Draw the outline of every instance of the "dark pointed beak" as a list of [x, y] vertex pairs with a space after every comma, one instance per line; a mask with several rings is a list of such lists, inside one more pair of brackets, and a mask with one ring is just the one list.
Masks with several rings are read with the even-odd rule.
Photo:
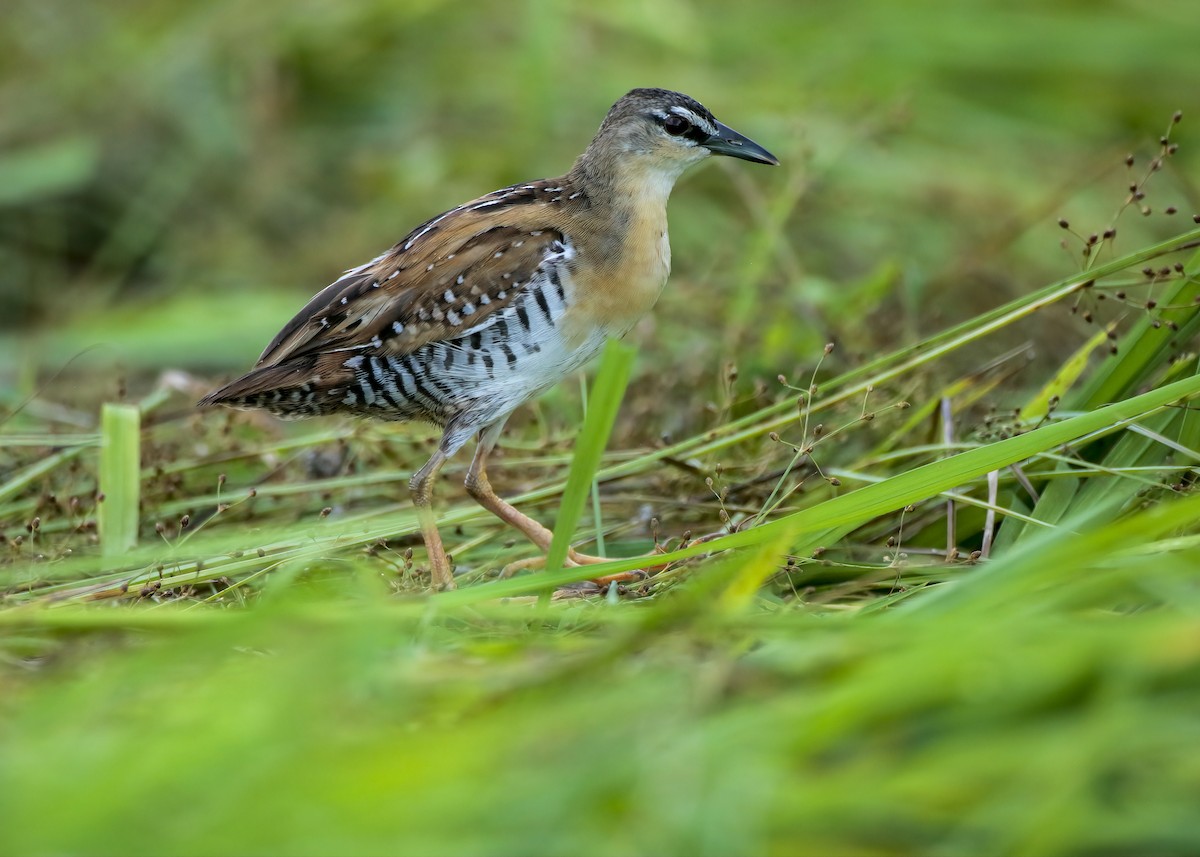
[[764, 148], [748, 138], [717, 121], [718, 132], [700, 144], [707, 148], [715, 154], [725, 155], [758, 163], [770, 165], [779, 165], [778, 159]]

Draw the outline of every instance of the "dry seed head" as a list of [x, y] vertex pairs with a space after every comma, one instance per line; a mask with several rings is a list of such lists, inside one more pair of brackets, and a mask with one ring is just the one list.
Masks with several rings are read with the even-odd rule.
[[322, 509], [319, 514], [319, 518], [326, 518], [333, 512], [332, 508], [327, 506]]
[[180, 529], [185, 529], [189, 526], [190, 522], [190, 515], [184, 514], [179, 521], [179, 525]]
[[1169, 206], [1164, 209], [1164, 213], [1167, 215], [1173, 215], [1177, 212], [1177, 208], [1174, 206]]
[[1183, 115], [1182, 110], [1176, 110], [1172, 117], [1172, 124], [1178, 124], [1181, 120]]
[[835, 343], [829, 342], [825, 344], [823, 351], [825, 355], [829, 355], [835, 348]]
[[1070, 228], [1069, 222], [1064, 218], [1059, 218], [1057, 222], [1060, 227], [1065, 230]]
[[840, 480], [836, 477], [826, 477], [826, 481], [833, 487], [839, 487], [841, 484]]
[[1125, 163], [1127, 167], [1132, 167], [1135, 162], [1135, 156], [1131, 153], [1125, 157]]
[[780, 438], [779, 434], [773, 431], [768, 434], [769, 439], [774, 442], [779, 442]]

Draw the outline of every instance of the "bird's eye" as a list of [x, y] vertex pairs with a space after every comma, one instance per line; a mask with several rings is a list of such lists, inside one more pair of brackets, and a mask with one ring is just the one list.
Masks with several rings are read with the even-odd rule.
[[690, 126], [690, 122], [677, 115], [673, 114], [666, 117], [663, 121], [663, 126], [667, 133], [676, 136], [680, 135], [686, 132]]

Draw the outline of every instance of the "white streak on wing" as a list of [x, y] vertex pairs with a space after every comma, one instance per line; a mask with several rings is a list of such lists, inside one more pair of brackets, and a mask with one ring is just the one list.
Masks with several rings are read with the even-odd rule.
[[[523, 285], [513, 284], [493, 297], [497, 300], [504, 300], [511, 290], [514, 299], [512, 305], [490, 314], [472, 326], [454, 334], [454, 339], [447, 344], [459, 346], [474, 333], [485, 331], [502, 319], [507, 320], [511, 335], [513, 330], [521, 330], [516, 313], [516, 304], [523, 301], [535, 336], [530, 343], [538, 342], [537, 335], [548, 335], [546, 328], [553, 330], [547, 323], [534, 297], [535, 290], [542, 290], [552, 310], [552, 316], [556, 322], [566, 308], [558, 299], [554, 285], [550, 281], [548, 271], [556, 270], [561, 281], [569, 281], [570, 275], [566, 265], [576, 254], [573, 246], [568, 239], [550, 245], [541, 263], [532, 277]], [[477, 299], [479, 306], [488, 306], [494, 298], [483, 293]], [[463, 307], [462, 315], [469, 315]]]
[[346, 270], [339, 279], [349, 276], [359, 274], [380, 262], [390, 253], [390, 249], [380, 254], [368, 262]]
[[459, 210], [461, 210], [456, 208], [446, 212], [430, 221], [418, 232], [406, 241], [402, 248], [405, 251], [409, 251], [417, 241], [429, 232], [439, 223], [448, 216]]

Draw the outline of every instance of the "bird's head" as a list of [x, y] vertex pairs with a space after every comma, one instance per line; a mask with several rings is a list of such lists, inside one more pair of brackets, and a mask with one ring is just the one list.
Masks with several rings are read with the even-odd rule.
[[645, 174], [655, 174], [672, 183], [683, 170], [713, 154], [725, 155], [767, 165], [778, 165], [778, 161], [771, 153], [748, 138], [718, 121], [703, 105], [686, 95], [668, 90], [643, 88], [630, 91], [612, 106], [584, 156], [584, 160], [604, 164], [608, 169], [623, 172], [633, 170]]

